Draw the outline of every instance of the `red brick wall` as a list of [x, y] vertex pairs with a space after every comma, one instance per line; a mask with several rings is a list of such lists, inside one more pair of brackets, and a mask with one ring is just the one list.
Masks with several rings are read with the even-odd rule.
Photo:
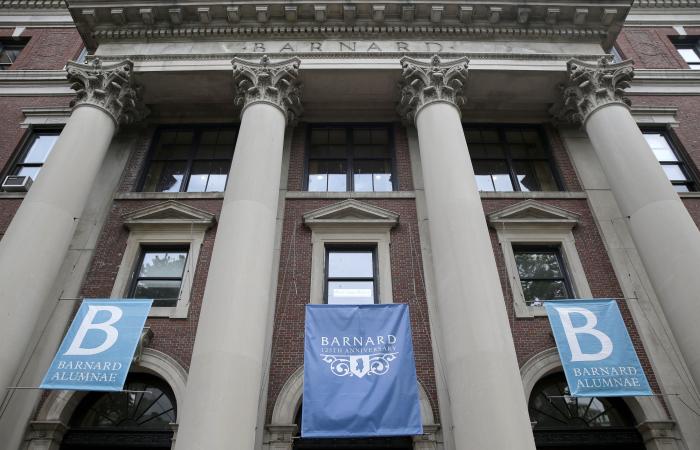
[[635, 68], [654, 69], [688, 69], [687, 65], [677, 52], [669, 37], [678, 35], [673, 28], [635, 28], [626, 28], [622, 31], [617, 40], [615, 45], [623, 58], [634, 60]]
[[[193, 280], [188, 317], [186, 319], [148, 318], [147, 325], [154, 331], [154, 338], [149, 346], [173, 357], [185, 368], [189, 366], [203, 294], [216, 232], [216, 225], [206, 233], [200, 253]], [[123, 225], [122, 216], [135, 210], [159, 203], [158, 200], [118, 200], [114, 203], [105, 226], [100, 235], [91, 266], [79, 296], [87, 298], [106, 298], [110, 296], [128, 238], [128, 231]], [[221, 200], [183, 200], [182, 202], [217, 215], [218, 216], [221, 206]]]
[[[30, 39], [27, 44], [9, 70], [61, 70], [68, 60], [72, 60], [78, 57], [83, 46], [82, 41], [77, 30], [70, 28], [27, 28], [18, 37]], [[11, 37], [15, 28], [0, 28], [0, 38]]]

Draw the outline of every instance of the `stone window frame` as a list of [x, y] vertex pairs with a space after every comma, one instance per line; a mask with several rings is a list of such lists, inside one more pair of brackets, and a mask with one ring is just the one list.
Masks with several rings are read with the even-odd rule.
[[487, 215], [490, 226], [496, 231], [503, 254], [508, 282], [507, 287], [512, 294], [515, 316], [519, 318], [529, 318], [546, 316], [545, 306], [533, 306], [526, 303], [519, 278], [513, 249], [513, 245], [541, 245], [558, 246], [572, 290], [572, 298], [591, 298], [592, 294], [575, 243], [572, 229], [580, 223], [580, 216], [567, 210], [532, 200], [527, 200]]
[[376, 250], [376, 282], [378, 286], [378, 297], [377, 304], [393, 303], [393, 296], [390, 259], [391, 229], [398, 224], [399, 215], [388, 210], [355, 200], [351, 199], [308, 212], [303, 217], [304, 223], [312, 230], [312, 255], [310, 289], [310, 304], [324, 304], [326, 251], [328, 247], [343, 245], [348, 246], [369, 247], [374, 246]]
[[187, 265], [183, 275], [178, 302], [175, 306], [159, 307], [152, 307], [148, 317], [188, 318], [192, 287], [201, 249], [207, 231], [215, 222], [215, 215], [179, 202], [171, 200], [137, 210], [124, 216], [124, 224], [130, 232], [110, 297], [121, 298], [128, 296], [142, 251], [143, 247], [163, 245], [180, 245], [189, 247]]

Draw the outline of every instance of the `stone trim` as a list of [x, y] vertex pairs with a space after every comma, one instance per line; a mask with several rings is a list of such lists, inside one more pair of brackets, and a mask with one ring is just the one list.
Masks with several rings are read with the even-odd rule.
[[23, 108], [22, 112], [25, 118], [20, 124], [20, 128], [26, 128], [38, 126], [55, 125], [66, 125], [71, 113], [71, 108], [51, 107], [37, 107], [35, 108]]
[[677, 118], [678, 108], [676, 107], [661, 107], [639, 106], [632, 106], [631, 112], [636, 122], [641, 126], [656, 125], [665, 125], [673, 127], [678, 127], [680, 124]]
[[130, 232], [111, 294], [111, 298], [121, 298], [127, 295], [143, 244], [185, 244], [190, 247], [177, 304], [172, 307], [152, 307], [149, 316], [154, 317], [184, 318], [188, 316], [191, 290], [198, 262], [198, 257], [206, 232], [215, 223], [215, 215], [175, 201], [171, 200], [151, 206], [133, 212], [124, 216], [124, 225]]
[[492, 213], [487, 216], [488, 224], [496, 230], [503, 254], [516, 317], [521, 318], [529, 318], [547, 315], [543, 305], [527, 304], [522, 290], [512, 245], [523, 244], [551, 244], [558, 245], [572, 286], [572, 295], [578, 298], [591, 298], [592, 294], [576, 248], [572, 230], [580, 222], [580, 215], [530, 199]]

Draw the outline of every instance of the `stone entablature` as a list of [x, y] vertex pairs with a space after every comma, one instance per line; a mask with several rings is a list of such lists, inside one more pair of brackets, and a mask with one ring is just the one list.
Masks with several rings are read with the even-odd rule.
[[168, 38], [190, 36], [220, 36], [256, 33], [294, 34], [303, 33], [392, 33], [403, 34], [424, 33], [495, 34], [572, 39], [602, 40], [610, 46], [630, 8], [629, 1], [615, 0], [594, 3], [588, 2], [552, 1], [529, 5], [514, 1], [491, 4], [481, 1], [458, 1], [397, 3], [328, 1], [319, 3], [297, 2], [251, 2], [228, 5], [204, 1], [187, 4], [134, 4], [124, 1], [97, 3], [86, 0], [71, 1], [70, 10], [84, 39], [92, 46], [104, 40], [131, 38]]

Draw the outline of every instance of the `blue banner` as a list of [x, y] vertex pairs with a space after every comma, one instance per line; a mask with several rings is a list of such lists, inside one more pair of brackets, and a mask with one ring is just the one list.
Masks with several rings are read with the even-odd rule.
[[307, 305], [305, 328], [304, 381], [301, 437], [349, 437], [402, 436], [423, 434], [408, 308], [406, 304], [386, 304], [382, 305]]
[[152, 300], [112, 299], [108, 300], [84, 300], [79, 309], [40, 387], [44, 389], [59, 389], [89, 391], [118, 391], [122, 390], [137, 345], [140, 339], [146, 318], [151, 307]]
[[630, 338], [616, 302], [606, 300], [577, 300], [547, 301], [545, 305], [562, 363], [571, 395], [580, 397], [635, 396], [653, 395]]

